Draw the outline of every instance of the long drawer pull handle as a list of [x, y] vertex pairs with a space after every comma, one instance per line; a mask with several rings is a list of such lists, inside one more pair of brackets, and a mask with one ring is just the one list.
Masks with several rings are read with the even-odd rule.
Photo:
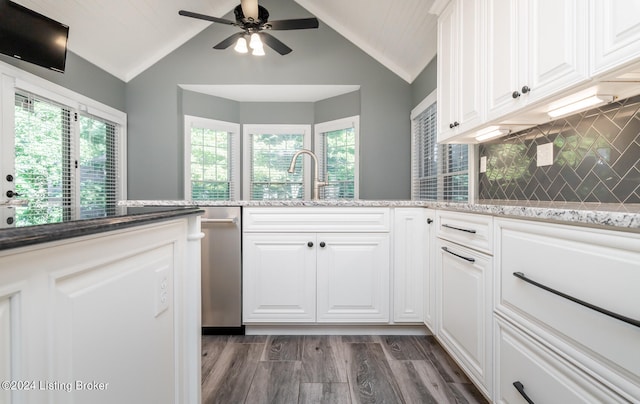
[[233, 223], [233, 224], [237, 223], [237, 217], [232, 217], [234, 218], [213, 219], [204, 219], [206, 218], [201, 219], [201, 223], [207, 223], [220, 224]]
[[475, 259], [473, 258], [466, 257], [458, 254], [451, 251], [446, 247], [441, 247], [444, 251], [459, 258], [460, 258], [472, 263], [475, 262]]
[[581, 305], [606, 315], [635, 326], [640, 328], [640, 321], [630, 318], [594, 305], [561, 292], [539, 283], [528, 278], [521, 272], [514, 272], [513, 275], [518, 278], [524, 281], [540, 288], [569, 300], [573, 302]]
[[442, 224], [442, 228], [443, 227], [451, 229], [474, 234], [476, 233], [476, 230], [470, 229], [461, 228], [453, 226], [446, 224]]
[[529, 404], [536, 404], [528, 397], [529, 396], [525, 393], [523, 384], [519, 381], [517, 381], [513, 383], [513, 385], [518, 391], [521, 395], [527, 402]]

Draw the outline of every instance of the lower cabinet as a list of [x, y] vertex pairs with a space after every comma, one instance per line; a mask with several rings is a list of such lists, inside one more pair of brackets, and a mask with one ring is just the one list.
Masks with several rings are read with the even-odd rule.
[[243, 319], [245, 323], [329, 322], [334, 323], [347, 322], [388, 323], [389, 316], [389, 233], [249, 233], [244, 235], [243, 294]]
[[485, 394], [490, 397], [492, 374], [492, 318], [491, 307], [492, 257], [445, 240], [438, 239], [436, 246], [437, 309], [438, 315], [437, 338]]
[[584, 373], [579, 371], [570, 363], [548, 348], [539, 343], [501, 318], [497, 318], [495, 335], [496, 341], [496, 366], [495, 403], [610, 403], [627, 402]]

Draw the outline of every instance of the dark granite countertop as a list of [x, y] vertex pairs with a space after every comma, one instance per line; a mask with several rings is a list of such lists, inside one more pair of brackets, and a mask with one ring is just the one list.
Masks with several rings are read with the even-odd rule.
[[144, 209], [129, 209], [128, 214], [102, 218], [72, 221], [67, 222], [5, 229], [0, 229], [0, 250], [3, 250], [77, 237], [138, 226], [154, 222], [169, 220], [178, 217], [204, 213], [201, 209], [190, 207], [184, 208]]

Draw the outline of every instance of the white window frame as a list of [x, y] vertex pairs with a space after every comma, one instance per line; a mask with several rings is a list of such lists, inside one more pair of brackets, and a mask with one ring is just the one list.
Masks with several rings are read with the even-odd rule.
[[[116, 125], [117, 151], [116, 200], [127, 200], [127, 148], [127, 114], [121, 111], [30, 73], [0, 61], [0, 114], [2, 118], [0, 129], [0, 171], [3, 175], [14, 174], [15, 132], [15, 96], [16, 90], [22, 90], [64, 105], [74, 113], [91, 115], [111, 122]], [[79, 161], [79, 140], [80, 134], [79, 121], [72, 120], [71, 129], [77, 139], [74, 143], [74, 149], [71, 157]], [[75, 192], [72, 209], [72, 217], [78, 220], [80, 212], [80, 192]], [[0, 195], [4, 196], [11, 185], [2, 179], [0, 183]], [[116, 213], [121, 214], [125, 212], [126, 208], [116, 206]], [[79, 174], [75, 178], [75, 189], [79, 191]], [[4, 224], [4, 213], [0, 213], [1, 218]]]
[[[299, 133], [303, 134], [303, 147], [309, 149], [311, 145], [311, 125], [279, 124], [244, 124], [242, 128], [243, 156], [243, 198], [249, 200], [251, 197], [251, 159], [250, 134], [257, 134], [266, 133], [273, 134], [288, 134]], [[303, 158], [303, 199], [308, 200], [311, 196], [310, 182], [311, 174], [310, 170], [311, 166], [309, 157], [303, 155], [298, 158]]]
[[[354, 127], [355, 141], [355, 162], [354, 185], [354, 198], [355, 200], [359, 199], [359, 169], [360, 165], [359, 158], [359, 131], [360, 115], [348, 117], [320, 123], [314, 124], [314, 150], [317, 152], [324, 149], [322, 144], [324, 140], [322, 134], [328, 132], [350, 128]], [[317, 156], [320, 163], [320, 174], [324, 182], [327, 180], [327, 174], [324, 162], [326, 156], [317, 154]]]
[[241, 124], [188, 115], [184, 115], [184, 199], [191, 199], [191, 193], [192, 189], [191, 184], [191, 128], [202, 128], [214, 130], [225, 131], [231, 134], [231, 173], [232, 191], [230, 194], [230, 200], [240, 200], [240, 125]]

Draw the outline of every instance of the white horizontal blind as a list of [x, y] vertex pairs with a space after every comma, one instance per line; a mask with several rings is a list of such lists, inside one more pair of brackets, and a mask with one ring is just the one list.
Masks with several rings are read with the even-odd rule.
[[191, 198], [195, 200], [231, 200], [236, 193], [237, 184], [233, 181], [235, 162], [237, 152], [234, 148], [233, 136], [240, 136], [229, 129], [221, 128], [203, 127], [194, 123], [190, 129], [190, 166]]
[[305, 133], [249, 133], [250, 183], [250, 199], [255, 200], [278, 199], [302, 199], [304, 195], [303, 182], [302, 157], [296, 163], [295, 172], [289, 175], [288, 171], [293, 155], [305, 146]]
[[412, 130], [413, 134], [412, 145], [413, 149], [412, 168], [412, 198], [416, 200], [432, 200], [464, 202], [468, 201], [469, 185], [468, 181], [469, 177], [469, 146], [454, 144], [437, 144], [437, 107], [434, 101], [412, 119]]
[[436, 103], [433, 103], [417, 116], [413, 120], [413, 164], [412, 171], [412, 198], [418, 200], [438, 200], [438, 172], [437, 168], [438, 146], [436, 141], [437, 129], [437, 112]]
[[321, 199], [355, 199], [356, 183], [356, 171], [357, 167], [356, 156], [357, 145], [356, 138], [356, 130], [355, 125], [351, 124], [350, 127], [318, 133], [315, 134], [320, 137], [316, 151], [319, 157], [319, 170], [322, 174], [323, 178], [329, 184], [321, 188]]
[[79, 217], [83, 219], [110, 216], [116, 213], [116, 203], [119, 198], [117, 191], [117, 180], [119, 176], [117, 127], [115, 123], [88, 114], [84, 114], [79, 117], [80, 134], [79, 139], [80, 146], [78, 164], [80, 188], [80, 208]]
[[15, 97], [15, 190], [19, 194], [18, 198], [28, 200], [28, 206], [16, 208], [16, 226], [21, 226], [61, 222], [73, 219], [72, 207], [74, 184], [74, 171], [71, 166], [71, 153], [74, 148], [71, 123], [71, 112], [69, 108], [26, 92], [16, 92]]

